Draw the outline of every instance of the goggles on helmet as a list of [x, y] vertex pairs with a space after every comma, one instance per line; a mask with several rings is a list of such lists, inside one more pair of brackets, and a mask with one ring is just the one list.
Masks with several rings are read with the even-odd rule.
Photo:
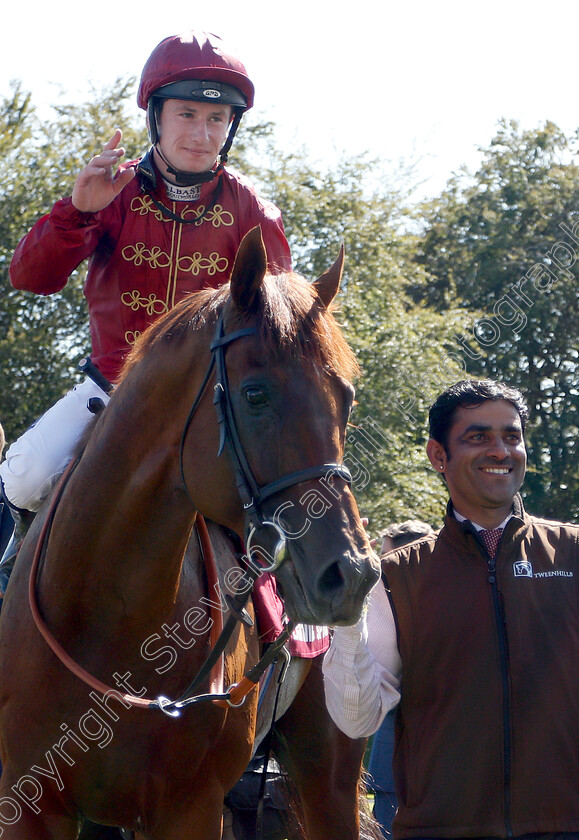
[[247, 105], [247, 100], [240, 90], [228, 84], [207, 80], [190, 79], [167, 84], [153, 92], [151, 98], [176, 99], [216, 102], [246, 109]]

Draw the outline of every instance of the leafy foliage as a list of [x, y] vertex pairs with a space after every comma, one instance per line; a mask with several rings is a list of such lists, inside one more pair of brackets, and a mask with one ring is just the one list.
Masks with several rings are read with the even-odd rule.
[[520, 388], [528, 399], [534, 421], [528, 434], [530, 468], [526, 482], [527, 504], [531, 510], [555, 518], [577, 519], [579, 512], [579, 349], [578, 345], [579, 303], [578, 287], [579, 271], [579, 168], [574, 161], [578, 137], [568, 139], [550, 122], [534, 131], [521, 131], [515, 122], [502, 122], [478, 172], [472, 177], [465, 171], [451, 181], [442, 196], [423, 209], [425, 232], [414, 259], [427, 270], [427, 282], [413, 288], [413, 296], [442, 312], [459, 297], [473, 314], [460, 342], [470, 375], [506, 380]]
[[[309, 160], [305, 149], [289, 151], [276, 148], [274, 126], [245, 121], [233, 147], [231, 163], [258, 184], [259, 191], [282, 209], [296, 270], [313, 280], [335, 260], [342, 242], [347, 253], [339, 316], [362, 369], [345, 458], [354, 475], [354, 490], [374, 536], [388, 523], [413, 516], [439, 524], [448, 494], [425, 457], [427, 408], [443, 388], [465, 375], [501, 377], [520, 385], [539, 418], [530, 432], [531, 468], [527, 491], [534, 511], [577, 517], [579, 462], [577, 456], [577, 269], [574, 262], [555, 273], [552, 248], [562, 237], [561, 222], [573, 229], [578, 187], [577, 169], [570, 159], [576, 139], [566, 139], [553, 125], [522, 133], [514, 123], [503, 123], [476, 175], [463, 171], [450, 182], [440, 198], [421, 208], [409, 207], [410, 173], [385, 171], [381, 162], [366, 157], [344, 159], [323, 170]], [[134, 81], [119, 80], [109, 90], [93, 91], [88, 102], [72, 106], [55, 106], [53, 121], [40, 121], [27, 94], [15, 83], [0, 107], [0, 415], [10, 442], [76, 381], [75, 363], [90, 347], [82, 288], [85, 269], [82, 265], [61, 293], [44, 298], [15, 291], [9, 284], [8, 265], [19, 239], [58, 198], [70, 193], [76, 174], [119, 125], [130, 158], [140, 156], [148, 144], [142, 123], [130, 109]], [[556, 279], [536, 275], [521, 289], [521, 280], [534, 264], [549, 267]]]

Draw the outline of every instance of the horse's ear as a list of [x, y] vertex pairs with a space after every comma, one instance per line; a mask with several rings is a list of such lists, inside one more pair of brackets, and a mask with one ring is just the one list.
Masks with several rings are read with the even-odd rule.
[[260, 226], [256, 226], [245, 235], [239, 246], [235, 260], [230, 281], [231, 295], [235, 305], [239, 309], [247, 311], [252, 309], [256, 295], [267, 272], [267, 254], [263, 240]]
[[333, 265], [313, 283], [320, 299], [326, 308], [330, 305], [339, 290], [343, 270], [345, 251], [343, 243], [340, 249], [339, 256]]

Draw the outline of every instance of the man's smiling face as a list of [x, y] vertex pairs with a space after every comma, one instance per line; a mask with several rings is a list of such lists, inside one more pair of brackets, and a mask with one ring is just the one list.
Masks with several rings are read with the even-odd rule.
[[487, 400], [476, 407], [459, 407], [454, 414], [446, 448], [436, 441], [429, 440], [427, 449], [432, 465], [444, 474], [454, 508], [465, 517], [487, 528], [496, 527], [511, 512], [513, 497], [522, 485], [526, 468], [526, 451], [521, 421], [517, 410], [513, 404], [505, 400]]

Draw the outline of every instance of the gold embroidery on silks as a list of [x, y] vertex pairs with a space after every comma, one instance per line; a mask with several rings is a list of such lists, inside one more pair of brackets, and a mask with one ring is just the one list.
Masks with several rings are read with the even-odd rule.
[[137, 196], [131, 201], [130, 209], [142, 216], [143, 216], [150, 212], [155, 216], [158, 221], [166, 221], [165, 217], [160, 209], [155, 206], [151, 198], [147, 195], [143, 196]]
[[[191, 215], [196, 216], [195, 226], [200, 226], [206, 222], [211, 224], [214, 228], [218, 228], [222, 226], [232, 226], [234, 223], [234, 215], [229, 211], [225, 210], [221, 204], [217, 204], [204, 216], [206, 209], [204, 205], [194, 208], [187, 206], [181, 210], [181, 218], [184, 219]], [[150, 212], [154, 215], [157, 220], [162, 221], [169, 222], [169, 218], [165, 217], [161, 209], [154, 204], [150, 196], [146, 195], [135, 196], [130, 205], [132, 210], [142, 216]], [[177, 208], [174, 202], [172, 212], [176, 213]]]
[[213, 228], [218, 228], [222, 226], [226, 226], [231, 227], [234, 223], [234, 217], [231, 212], [224, 210], [223, 205], [217, 204], [205, 214], [205, 205], [198, 208], [187, 208], [182, 211], [181, 218], [185, 219], [188, 215], [193, 215], [197, 217], [197, 221], [194, 222], [194, 226], [198, 227], [206, 222], [212, 224]]
[[125, 332], [125, 340], [128, 345], [133, 346], [141, 336], [141, 331], [138, 330], [134, 331], [129, 331]]
[[198, 219], [204, 213], [205, 207], [202, 205], [196, 208], [187, 207], [183, 208], [180, 214], [181, 218], [185, 220], [190, 216], [195, 217], [194, 226], [197, 227], [201, 226], [205, 220], [204, 218]]
[[223, 209], [222, 205], [216, 204], [213, 209], [209, 212], [205, 218], [206, 221], [212, 224], [215, 229], [221, 226], [232, 226], [234, 223], [234, 217], [230, 212]]
[[[121, 303], [135, 312], [144, 308], [148, 316], [158, 316], [172, 309], [175, 304], [179, 274], [187, 274], [197, 276], [204, 271], [209, 277], [226, 273], [229, 267], [229, 260], [215, 251], [204, 257], [200, 251], [189, 254], [181, 254], [182, 237], [185, 230], [184, 226], [168, 219], [147, 194], [134, 197], [130, 206], [131, 210], [141, 216], [152, 213], [157, 221], [167, 224], [172, 224], [170, 253], [165, 252], [158, 245], [148, 248], [144, 242], [138, 242], [124, 247], [121, 252], [124, 259], [138, 267], [144, 265], [153, 270], [163, 269], [168, 270], [168, 276], [165, 302], [153, 293], [144, 296], [137, 288], [121, 294]], [[199, 227], [206, 222], [216, 228], [233, 225], [235, 220], [232, 213], [225, 210], [221, 204], [217, 204], [205, 214], [205, 205], [193, 208], [187, 205], [181, 209], [180, 215], [183, 220], [192, 215], [197, 219], [192, 225]], [[140, 330], [124, 332], [127, 345], [133, 345], [141, 335]], [[178, 203], [172, 202], [172, 213], [178, 213]]]
[[224, 273], [229, 265], [228, 261], [225, 257], [221, 257], [217, 252], [213, 252], [207, 257], [203, 257], [201, 253], [198, 251], [193, 254], [179, 257], [177, 264], [179, 270], [186, 273], [190, 273], [195, 277], [202, 271], [206, 271], [209, 276], [213, 276], [217, 273]]
[[122, 256], [127, 262], [131, 262], [140, 267], [145, 261], [151, 268], [168, 268], [172, 262], [171, 257], [158, 246], [148, 249], [144, 242], [138, 242], [133, 245], [129, 245], [122, 249]]
[[[180, 252], [181, 242], [183, 231], [183, 226], [174, 222], [171, 237], [171, 250], [172, 260], [167, 289], [167, 304], [171, 309], [175, 304], [175, 300], [177, 288], [178, 274], [179, 269], [178, 262], [178, 256]], [[176, 211], [176, 204], [174, 201], [172, 210]], [[177, 259], [174, 258], [177, 254]]]
[[152, 293], [147, 296], [142, 296], [138, 289], [131, 292], [126, 292], [121, 295], [121, 302], [135, 311], [141, 308], [146, 309], [148, 315], [159, 315], [169, 310], [166, 303], [159, 299]]

